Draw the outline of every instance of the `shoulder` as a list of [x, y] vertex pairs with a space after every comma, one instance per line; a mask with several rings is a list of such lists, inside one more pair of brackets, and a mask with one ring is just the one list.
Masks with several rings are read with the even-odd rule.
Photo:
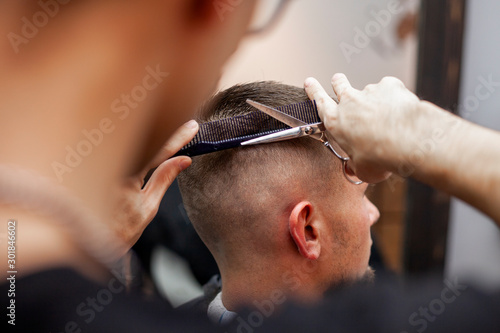
[[203, 295], [200, 296], [182, 305], [178, 309], [181, 311], [193, 311], [198, 313], [202, 313], [206, 315], [209, 305], [214, 299], [217, 295], [222, 289], [222, 284], [221, 279], [219, 275], [214, 275], [203, 287]]
[[[165, 332], [165, 328], [181, 328], [187, 331], [212, 331], [213, 327], [205, 316], [193, 314], [184, 314], [174, 310], [167, 302], [157, 297], [146, 300], [142, 295], [133, 292], [129, 293], [127, 289], [117, 278], [111, 277], [102, 284], [90, 280], [71, 269], [62, 268], [48, 270], [17, 278], [15, 284], [15, 328], [22, 332], [41, 331], [54, 331], [109, 332], [111, 327], [113, 331], [122, 332]], [[12, 287], [4, 282], [0, 287], [2, 294]]]

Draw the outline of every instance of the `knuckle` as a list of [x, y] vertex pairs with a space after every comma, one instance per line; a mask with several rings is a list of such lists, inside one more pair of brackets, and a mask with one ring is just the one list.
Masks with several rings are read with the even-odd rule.
[[313, 94], [312, 94], [315, 100], [321, 100], [324, 104], [324, 92], [322, 88], [321, 88], [318, 87], [313, 90]]
[[397, 86], [404, 87], [404, 85], [402, 81], [395, 77], [391, 76], [387, 76], [383, 78], [382, 79], [380, 82], [382, 84], [393, 85]]
[[328, 98], [322, 94], [320, 96], [319, 94], [315, 100], [317, 102], [315, 103], [325, 108], [328, 106], [329, 100], [330, 99], [328, 96]]
[[371, 92], [375, 90], [377, 86], [376, 84], [369, 84], [365, 86], [364, 90], [368, 92]]
[[337, 116], [336, 118], [332, 113], [326, 113], [325, 116], [324, 122], [326, 127], [328, 131], [332, 132], [336, 127], [335, 124], [337, 120]]
[[341, 100], [344, 102], [349, 101], [355, 99], [356, 91], [351, 89], [347, 89], [343, 91], [342, 91], [340, 95], [339, 97], [338, 95], [339, 101]]

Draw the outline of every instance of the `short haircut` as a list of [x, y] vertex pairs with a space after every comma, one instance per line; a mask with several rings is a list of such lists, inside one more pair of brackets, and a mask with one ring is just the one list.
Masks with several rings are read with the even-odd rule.
[[[305, 137], [281, 142], [241, 147], [194, 157], [192, 165], [179, 175], [179, 183], [185, 207], [189, 217], [200, 236], [212, 253], [230, 248], [250, 247], [253, 252], [265, 248], [266, 244], [255, 244], [249, 233], [260, 232], [259, 242], [266, 242], [273, 220], [280, 218], [273, 215], [276, 208], [287, 204], [285, 197], [292, 195], [294, 189], [300, 192], [309, 191], [314, 195], [321, 195], [326, 178], [341, 170], [333, 154], [317, 140]], [[273, 107], [307, 101], [308, 98], [303, 89], [275, 82], [266, 81], [237, 85], [218, 93], [205, 103], [199, 112], [196, 120], [201, 123], [245, 114], [257, 110], [245, 102], [248, 98]]]

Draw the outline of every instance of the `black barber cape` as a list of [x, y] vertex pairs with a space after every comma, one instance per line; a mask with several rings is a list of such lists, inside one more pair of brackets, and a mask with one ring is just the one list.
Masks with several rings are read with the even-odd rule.
[[194, 315], [188, 312], [174, 310], [165, 301], [158, 299], [148, 299], [137, 293], [127, 294], [113, 278], [106, 284], [100, 285], [68, 269], [53, 269], [18, 278], [15, 283], [15, 326], [8, 324], [8, 292], [11, 285], [5, 282], [0, 286], [3, 314], [1, 320], [2, 332], [95, 332], [236, 332], [240, 333], [259, 332], [424, 332], [500, 332], [500, 293], [486, 294], [453, 281], [422, 281], [409, 288], [401, 288], [397, 284], [380, 281], [371, 286], [354, 286], [329, 294], [322, 303], [311, 307], [288, 305], [278, 311], [267, 313], [254, 309], [239, 311], [238, 317], [230, 326], [217, 327], [209, 323], [206, 314]]

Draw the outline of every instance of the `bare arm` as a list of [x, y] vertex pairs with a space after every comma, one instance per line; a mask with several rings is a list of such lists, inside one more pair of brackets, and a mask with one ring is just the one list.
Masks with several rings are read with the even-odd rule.
[[500, 227], [500, 133], [471, 123], [449, 113], [428, 102], [421, 102], [421, 109], [425, 109], [430, 124], [442, 126], [444, 133], [441, 143], [436, 143], [434, 150], [429, 152], [429, 156], [426, 163], [415, 169], [414, 178], [442, 190], [463, 200], [482, 211], [493, 219]]
[[315, 79], [306, 79], [305, 88], [310, 98], [316, 100], [320, 116], [331, 134], [352, 159], [351, 167], [360, 178], [368, 182], [377, 182], [385, 179], [393, 172], [405, 177], [410, 176], [459, 198], [478, 208], [491, 217], [500, 225], [500, 134], [496, 132], [470, 123], [428, 102], [421, 101], [404, 86], [402, 82], [394, 78], [385, 78], [377, 85], [368, 85], [362, 92], [352, 88], [344, 75], [338, 74], [332, 78], [332, 85], [339, 99], [338, 105], [331, 99]]

